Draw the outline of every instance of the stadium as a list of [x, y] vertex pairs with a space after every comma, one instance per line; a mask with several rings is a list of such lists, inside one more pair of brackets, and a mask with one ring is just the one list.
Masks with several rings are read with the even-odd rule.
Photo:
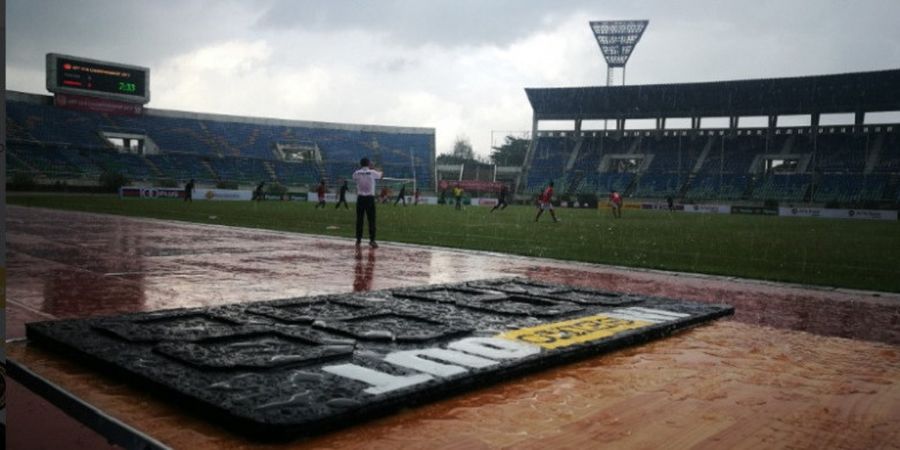
[[[251, 186], [261, 181], [303, 190], [323, 179], [333, 185], [353, 172], [360, 157], [369, 155], [394, 178], [409, 180], [433, 196], [444, 182], [484, 181], [510, 184], [523, 201], [535, 194], [550, 180], [555, 180], [566, 201], [593, 199], [614, 189], [637, 201], [673, 198], [682, 204], [725, 203], [754, 207], [802, 206], [896, 211], [900, 197], [900, 142], [897, 137], [897, 124], [865, 122], [866, 114], [897, 111], [899, 70], [888, 71], [780, 79], [665, 85], [526, 90], [534, 112], [533, 143], [522, 167], [487, 166], [478, 174], [478, 165], [444, 165], [439, 179], [435, 161], [434, 130], [219, 116], [211, 114], [145, 109], [135, 116], [73, 110], [53, 104], [53, 97], [10, 92], [8, 98], [8, 181], [25, 185], [73, 186], [96, 185], [102, 174], [117, 174], [135, 184], [180, 186], [192, 179], [210, 186]], [[779, 126], [779, 115], [807, 121], [806, 126]], [[561, 130], [542, 130], [538, 125], [544, 121], [569, 127]], [[687, 127], [671, 127], [677, 120], [688, 120]], [[583, 122], [603, 127], [584, 130]], [[475, 189], [495, 190], [490, 183]], [[752, 126], [762, 118], [766, 126]]]
[[[612, 85], [612, 69], [623, 69], [647, 22], [635, 33], [634, 22], [607, 22], [630, 47], [617, 63], [597, 23], [590, 23], [609, 65], [607, 86], [523, 88], [532, 117], [521, 165], [473, 160], [440, 162], [436, 128], [267, 118], [146, 107], [150, 100], [150, 68], [50, 52], [46, 57], [47, 95], [6, 90], [6, 229], [7, 441], [11, 448], [263, 448], [594, 448], [600, 444], [626, 448], [896, 448], [900, 393], [900, 280], [900, 138], [900, 69], [730, 81]], [[364, 156], [386, 175], [378, 184], [391, 190], [378, 209], [379, 249], [353, 246], [354, 213], [334, 207], [339, 184], [350, 181], [350, 204], [358, 201], [353, 176]], [[561, 221], [535, 218], [535, 202], [551, 203]], [[611, 216], [608, 195], [615, 190], [624, 196], [622, 219]], [[323, 212], [313, 206], [319, 181], [329, 187]], [[495, 210], [502, 187], [509, 188], [509, 209]], [[458, 210], [449, 206], [454, 187], [464, 189]], [[550, 182], [556, 187], [552, 199], [538, 200]], [[197, 183], [191, 203], [184, 192], [188, 183]], [[407, 185], [403, 207], [393, 198]], [[261, 200], [252, 191], [265, 185]]]

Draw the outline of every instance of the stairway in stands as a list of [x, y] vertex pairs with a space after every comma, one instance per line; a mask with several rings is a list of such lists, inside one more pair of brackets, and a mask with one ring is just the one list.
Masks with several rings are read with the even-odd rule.
[[584, 182], [585, 176], [584, 172], [580, 170], [572, 171], [572, 177], [564, 191], [569, 194], [576, 194], [581, 187]]
[[149, 166], [154, 173], [157, 178], [163, 178], [163, 173], [155, 163], [145, 156], [141, 156], [141, 158], [144, 162], [145, 164]]
[[211, 132], [204, 121], [199, 121], [199, 125], [202, 130], [202, 135], [198, 136], [201, 141], [216, 152], [217, 155], [221, 157], [228, 156], [240, 156], [241, 154], [239, 149], [233, 146], [220, 135]]
[[263, 165], [269, 175], [271, 180], [275, 182], [279, 182], [277, 175], [274, 168], [269, 161], [263, 161]]
[[206, 159], [202, 159], [201, 162], [202, 166], [210, 173], [212, 174], [214, 180], [222, 181], [220, 176], [219, 175], [214, 169], [210, 163]]

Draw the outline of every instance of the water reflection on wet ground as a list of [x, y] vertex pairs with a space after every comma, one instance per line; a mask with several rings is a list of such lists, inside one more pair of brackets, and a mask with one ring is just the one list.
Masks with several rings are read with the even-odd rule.
[[[801, 287], [749, 281], [540, 260], [503, 255], [388, 244], [378, 249], [356, 248], [352, 241], [295, 234], [25, 208], [10, 207], [8, 222], [8, 296], [13, 306], [64, 318], [265, 300], [520, 275], [535, 279], [633, 293], [731, 304], [736, 307], [735, 321], [798, 330], [819, 334], [900, 344], [900, 295]], [[21, 327], [12, 323], [13, 337]]]
[[[900, 442], [891, 425], [900, 419], [900, 295], [789, 286], [772, 283], [637, 270], [385, 243], [380, 249], [356, 248], [352, 241], [275, 232], [14, 207], [8, 207], [7, 337], [24, 337], [24, 322], [51, 318], [82, 317], [462, 281], [518, 275], [536, 279], [632, 293], [733, 304], [736, 316], [667, 340], [539, 374], [355, 427], [354, 433], [334, 433], [301, 445], [353, 448], [363, 444], [375, 448], [416, 447], [590, 447], [599, 440], [637, 447], [676, 442], [720, 447], [785, 445], [818, 447], [823, 437], [835, 447], [869, 447]], [[238, 438], [191, 421], [193, 441], [162, 430], [180, 448]], [[150, 406], [152, 418], [183, 432], [185, 421], [167, 405]], [[108, 407], [138, 423], [147, 418], [142, 413], [108, 400]], [[114, 389], [113, 399], [139, 395], [124, 387]], [[15, 398], [10, 399], [10, 424], [16, 416]]]

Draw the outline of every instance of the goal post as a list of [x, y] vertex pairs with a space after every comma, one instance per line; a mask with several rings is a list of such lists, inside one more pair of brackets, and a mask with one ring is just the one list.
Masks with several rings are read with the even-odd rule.
[[410, 196], [417, 189], [415, 178], [402, 178], [388, 177], [384, 177], [379, 181], [383, 186], [387, 186], [394, 194], [398, 193], [402, 186], [405, 185], [406, 187], [406, 191]]
[[[417, 188], [416, 181], [414, 178], [407, 178], [385, 177], [378, 181], [382, 188], [387, 188], [388, 192], [387, 193], [388, 197], [392, 200], [396, 198], [403, 186], [406, 186], [405, 197], [407, 197], [407, 201], [412, 201], [415, 192]], [[381, 189], [375, 194], [380, 197]]]

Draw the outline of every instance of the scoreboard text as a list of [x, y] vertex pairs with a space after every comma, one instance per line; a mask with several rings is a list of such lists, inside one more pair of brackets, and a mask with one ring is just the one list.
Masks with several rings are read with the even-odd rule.
[[67, 93], [112, 99], [129, 102], [146, 103], [149, 99], [148, 81], [149, 77], [149, 69], [140, 67], [73, 57], [51, 53], [47, 55], [47, 87], [49, 91], [56, 93]]

